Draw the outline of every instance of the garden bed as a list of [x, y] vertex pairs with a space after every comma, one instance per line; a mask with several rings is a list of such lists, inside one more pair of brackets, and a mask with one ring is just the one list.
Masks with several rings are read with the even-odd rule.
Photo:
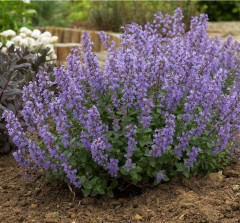
[[67, 188], [53, 188], [49, 186], [41, 184], [38, 180], [32, 182], [23, 177], [23, 172], [13, 158], [11, 154], [0, 157], [0, 195], [1, 199], [0, 206], [0, 222], [8, 223], [19, 222], [56, 223], [54, 222], [69, 223], [104, 223], [147, 222], [151, 223], [180, 222], [191, 222], [195, 223], [200, 222], [235, 223], [240, 222], [240, 190], [238, 185], [240, 185], [240, 161], [229, 166], [223, 173], [216, 173], [209, 176], [200, 176], [187, 178], [183, 177], [179, 177], [174, 179], [169, 183], [160, 184], [156, 189], [148, 189], [138, 196], [133, 197], [136, 194], [130, 193], [130, 197], [126, 198], [122, 197], [113, 199], [101, 198], [96, 199], [92, 198], [81, 198], [78, 194], [73, 202], [72, 200], [73, 196]]
[[[61, 160], [63, 164], [58, 166], [60, 171], [66, 175], [64, 179], [67, 182], [78, 187], [78, 183], [82, 183], [83, 193], [85, 189], [85, 193], [86, 196], [90, 194], [93, 196], [101, 194], [108, 194], [108, 189], [115, 194], [115, 198], [113, 199], [97, 196], [96, 198], [88, 197], [84, 199], [80, 193], [75, 194], [72, 189], [60, 184], [56, 187], [51, 186], [40, 180], [39, 176], [34, 175], [26, 175], [23, 171], [14, 160], [11, 154], [2, 156], [0, 156], [0, 193], [1, 199], [0, 206], [1, 210], [0, 215], [0, 222], [49, 222], [47, 223], [61, 222], [65, 223], [69, 222], [73, 223], [80, 222], [96, 223], [129, 222], [147, 222], [151, 223], [162, 222], [217, 222], [215, 223], [222, 222], [240, 222], [240, 184], [239, 180], [240, 174], [240, 161], [233, 161], [223, 172], [221, 171], [207, 175], [198, 174], [189, 178], [183, 177], [183, 175], [187, 176], [189, 172], [188, 169], [191, 168], [196, 160], [196, 156], [198, 156], [198, 161], [196, 164], [197, 169], [191, 172], [198, 173], [202, 168], [206, 171], [216, 170], [218, 162], [220, 166], [225, 160], [224, 157], [220, 157], [220, 161], [216, 161], [215, 159], [209, 159], [209, 151], [211, 151], [214, 138], [208, 138], [215, 129], [214, 125], [212, 131], [210, 127], [211, 133], [204, 132], [204, 137], [197, 139], [196, 138], [191, 141], [192, 148], [187, 151], [183, 150], [187, 154], [174, 156], [163, 157], [166, 153], [168, 144], [164, 147], [157, 146], [157, 144], [161, 145], [159, 138], [161, 139], [161, 133], [165, 134], [165, 132], [173, 132], [170, 140], [166, 137], [166, 141], [170, 144], [175, 143], [170, 149], [177, 145], [182, 141], [178, 141], [173, 138], [175, 129], [175, 114], [170, 116], [165, 121], [157, 108], [153, 111], [157, 114], [152, 118], [155, 118], [156, 124], [151, 126], [150, 131], [148, 129], [146, 132], [142, 131], [135, 132], [136, 128], [131, 121], [134, 120], [131, 116], [135, 117], [136, 114], [128, 112], [130, 119], [125, 119], [124, 112], [117, 112], [115, 118], [120, 120], [121, 125], [117, 131], [115, 127], [114, 128], [117, 137], [112, 136], [115, 132], [104, 135], [103, 127], [100, 117], [99, 111], [105, 114], [105, 106], [101, 106], [98, 111], [94, 104], [88, 111], [87, 121], [90, 125], [86, 126], [80, 122], [80, 123], [87, 133], [94, 133], [88, 137], [91, 143], [92, 143], [90, 148], [91, 156], [82, 156], [81, 150], [74, 150], [75, 144], [74, 145], [75, 140], [80, 140], [74, 135], [70, 135], [73, 137], [72, 146], [69, 151], [74, 153], [66, 153], [66, 158], [68, 155], [69, 161], [74, 158], [76, 162], [72, 162], [67, 166], [65, 162], [64, 156], [55, 156], [50, 152], [50, 157], [53, 165], [54, 164]], [[109, 180], [109, 178], [104, 179], [107, 175], [101, 173], [105, 173], [102, 168], [114, 177], [115, 177], [114, 172], [110, 167], [116, 167], [110, 165], [113, 161], [121, 161], [119, 167], [122, 167], [118, 173], [119, 175], [118, 182], [118, 189], [122, 189], [127, 181], [128, 190], [121, 194], [119, 191], [112, 191], [117, 187], [111, 187], [107, 188], [105, 181], [100, 181], [100, 176], [105, 180]], [[106, 159], [108, 162], [108, 156], [104, 157], [102, 152], [100, 157], [107, 158], [99, 161], [95, 155], [95, 149], [108, 149], [108, 144], [105, 145], [106, 148], [98, 147], [98, 143], [104, 143], [104, 137], [108, 137], [116, 151], [116, 155], [111, 159], [110, 159], [109, 166], [106, 166]], [[18, 123], [20, 125], [14, 118], [10, 112], [6, 112], [5, 117], [9, 125], [8, 128], [11, 129], [11, 124], [15, 130], [10, 131], [10, 135], [15, 137], [15, 141], [20, 142], [22, 141], [33, 147], [34, 144], [29, 144], [31, 138], [29, 138], [18, 131]], [[69, 72], [63, 68], [54, 74], [60, 79], [56, 81], [61, 87], [63, 82], [59, 80], [65, 80], [75, 86], [70, 77], [71, 72]], [[167, 169], [167, 173], [172, 177], [178, 175], [169, 182], [161, 183], [158, 187], [152, 188], [140, 187], [143, 185], [151, 183], [151, 180], [156, 177], [157, 181], [166, 180], [165, 169]], [[196, 128], [193, 126], [181, 126], [180, 120], [182, 119], [182, 107], [180, 107], [176, 121], [177, 125], [176, 130], [176, 136], [181, 136], [179, 132]], [[89, 61], [95, 62], [94, 61], [89, 50], [92, 44], [88, 45], [88, 37], [85, 35], [85, 50], [86, 48], [85, 55], [89, 60], [85, 60], [87, 66]], [[43, 86], [50, 91], [52, 86], [47, 76], [39, 73], [39, 78], [42, 82], [41, 88]], [[130, 65], [142, 62], [141, 57], [137, 57], [139, 52], [135, 52], [130, 43], [130, 49], [134, 54], [138, 60], [134, 60], [129, 63], [126, 62], [130, 74], [133, 73]], [[123, 52], [127, 54], [111, 54], [117, 56], [118, 60], [109, 62], [114, 62], [119, 61], [117, 64], [121, 67], [123, 61], [130, 59], [128, 52]], [[130, 174], [130, 170], [126, 171], [124, 162], [126, 157], [127, 156], [128, 160], [132, 161], [132, 158], [138, 166], [133, 167]], [[187, 95], [191, 98], [183, 98], [187, 109], [189, 107], [191, 100], [194, 101], [193, 90]], [[72, 163], [74, 164], [74, 168], [79, 168], [78, 173], [80, 177], [82, 177], [81, 182], [75, 180], [74, 176], [75, 170], [71, 171]], [[40, 131], [39, 136], [45, 140], [44, 145], [51, 147], [50, 142], [48, 145], [48, 135]], [[212, 117], [212, 121], [216, 121], [216, 125], [221, 124], [218, 116], [213, 107], [213, 112], [216, 117]], [[25, 115], [32, 115], [33, 119], [35, 119], [34, 113], [30, 108], [29, 107], [25, 109]], [[29, 95], [37, 97], [42, 94], [40, 87], [39, 94], [37, 96], [38, 91], [31, 91], [30, 86]], [[204, 82], [206, 86], [210, 89], [209, 91], [215, 87], [213, 79], [212, 82]], [[57, 98], [63, 103], [64, 95], [61, 90], [60, 90]], [[194, 114], [201, 116], [204, 114], [201, 107], [197, 107], [198, 109]], [[199, 87], [195, 89], [196, 91], [196, 95], [201, 94], [205, 95], [205, 92]], [[25, 144], [19, 142], [19, 151], [25, 152]], [[162, 155], [158, 161], [159, 167], [157, 167], [154, 159], [149, 159], [150, 155], [154, 155], [154, 158], [158, 158]], [[135, 139], [139, 141], [139, 148], [131, 147]], [[192, 48], [196, 50], [195, 43], [190, 37], [187, 43], [191, 43]], [[70, 67], [76, 64], [74, 58], [69, 57]], [[53, 114], [56, 120], [59, 114], [65, 115], [65, 113], [55, 113], [54, 108], [51, 114]], [[104, 60], [105, 54], [98, 54], [101, 64]], [[46, 126], [41, 123], [41, 119], [37, 130], [42, 130]], [[221, 72], [222, 63], [216, 61], [216, 66]], [[203, 103], [205, 109], [207, 99], [208, 98], [200, 97]], [[90, 79], [89, 83], [95, 86], [93, 79], [86, 76], [86, 80]], [[235, 109], [228, 107], [223, 111], [227, 113], [224, 119], [228, 116], [227, 109], [231, 111]], [[40, 171], [45, 168], [44, 163], [36, 164], [40, 167]], [[208, 57], [204, 54], [203, 55], [207, 60], [213, 61], [216, 58]], [[224, 101], [216, 101], [216, 105], [221, 107]], [[57, 132], [62, 133], [60, 127], [65, 125], [57, 125]], [[148, 154], [149, 149], [148, 144], [153, 145], [153, 149]], [[199, 65], [204, 67], [209, 64], [199, 62]], [[79, 69], [79, 74], [83, 74], [83, 78], [87, 72], [80, 72], [83, 70]], [[115, 114], [117, 107], [113, 106], [112, 114]], [[174, 48], [177, 45], [173, 41], [170, 49]], [[157, 149], [161, 152], [166, 149], [166, 151], [158, 156]], [[231, 52], [232, 48], [228, 51], [215, 51], [222, 53]], [[198, 79], [194, 79], [196, 84], [202, 83]], [[229, 95], [225, 91], [219, 96], [223, 96]], [[141, 182], [142, 178], [141, 174], [145, 177], [146, 181]], [[147, 141], [148, 137], [151, 133], [151, 142]], [[228, 65], [224, 65], [227, 70], [232, 67]], [[208, 67], [209, 72], [214, 71], [212, 67]], [[195, 146], [201, 146], [202, 151], [199, 156], [200, 149]], [[87, 164], [92, 164], [91, 169], [87, 168]], [[200, 48], [206, 54], [205, 48], [201, 46]], [[46, 113], [39, 109], [36, 113]], [[93, 132], [95, 125], [99, 131]], [[232, 119], [234, 121], [235, 114], [238, 118], [237, 114], [233, 113]], [[58, 179], [57, 174], [59, 172], [53, 170], [56, 175], [56, 179]], [[43, 107], [45, 108], [49, 104], [47, 101]], [[158, 123], [159, 120], [164, 120], [165, 123]], [[125, 81], [124, 76], [120, 76], [121, 80]], [[41, 108], [39, 101], [36, 108]], [[119, 146], [118, 141], [122, 142], [123, 146]], [[79, 162], [80, 160], [84, 165], [80, 167]], [[88, 95], [88, 88], [86, 88], [86, 98]], [[163, 72], [170, 70], [164, 67]], [[65, 74], [70, 75], [69, 79], [67, 79]], [[85, 82], [81, 82], [82, 86], [85, 87]], [[225, 104], [232, 102], [227, 99]], [[125, 153], [124, 146], [129, 150]], [[53, 97], [51, 102], [57, 102]], [[17, 158], [21, 158], [21, 152], [19, 156], [14, 156]], [[219, 72], [219, 76], [222, 77], [223, 73]], [[67, 147], [67, 145], [63, 147], [60, 141], [58, 141], [63, 148]], [[218, 92], [212, 95], [214, 96], [218, 96]], [[107, 104], [104, 99], [102, 105]], [[143, 135], [145, 138], [142, 142], [141, 138]], [[83, 178], [81, 174], [86, 174], [85, 178]], [[48, 134], [53, 130], [50, 127]], [[25, 96], [29, 94], [26, 89]], [[188, 111], [190, 115], [192, 110], [188, 109]], [[228, 124], [233, 124], [230, 119]], [[170, 158], [175, 159], [175, 164]], [[207, 43], [207, 39], [201, 39]], [[146, 55], [144, 49], [142, 55]], [[199, 57], [193, 57], [198, 61]], [[122, 132], [117, 132], [122, 128], [123, 128]], [[65, 155], [65, 149], [61, 154]], [[130, 150], [136, 150], [135, 154]], [[133, 188], [133, 184], [139, 186]], [[184, 59], [188, 62], [187, 57], [181, 59]], [[202, 33], [196, 31], [197, 35]], [[239, 75], [237, 68], [235, 72]], [[212, 109], [211, 103], [208, 107]], [[227, 125], [223, 125], [223, 127], [230, 127]], [[141, 79], [134, 79], [135, 82]], [[123, 96], [119, 94], [118, 97], [120, 98]], [[160, 129], [155, 129], [155, 125], [159, 128]], [[96, 184], [97, 181], [103, 184]], [[185, 46], [184, 41], [181, 46]], [[219, 61], [224, 57], [219, 57]], [[235, 94], [239, 94], [238, 89]], [[83, 134], [81, 139], [85, 139]], [[169, 165], [164, 166], [165, 162]], [[66, 93], [72, 93], [72, 90]], [[79, 131], [80, 127], [75, 129]], [[98, 179], [93, 182], [92, 179]], [[61, 105], [59, 104], [50, 104], [53, 105]], [[125, 57], [121, 57], [121, 55], [125, 55]], [[34, 138], [36, 134], [31, 136]], [[231, 141], [238, 137], [234, 137]], [[95, 141], [91, 141], [93, 137]], [[57, 146], [53, 148], [57, 150]], [[96, 162], [99, 166], [95, 166]], [[194, 66], [194, 61], [191, 62]], [[109, 68], [112, 68], [109, 63]], [[93, 95], [96, 93], [93, 90]], [[166, 91], [171, 96], [170, 92]], [[113, 128], [110, 124], [110, 129]], [[50, 166], [55, 168], [55, 165]], [[239, 62], [237, 61], [233, 60], [233, 62]], [[213, 85], [206, 85], [210, 83]], [[209, 125], [213, 123], [210, 121]], [[97, 139], [95, 135], [99, 136]], [[64, 170], [61, 169], [63, 165]], [[165, 85], [162, 86], [166, 89]], [[125, 179], [124, 183], [121, 182]], [[92, 190], [93, 185], [95, 188]], [[153, 59], [157, 59], [154, 56]], [[157, 63], [160, 60], [156, 60]], [[93, 96], [93, 102], [95, 100]], [[203, 119], [197, 119], [198, 121]], [[178, 61], [177, 58], [173, 57]], [[121, 91], [116, 87], [117, 90]], [[44, 151], [45, 147], [42, 148]], [[122, 153], [121, 155], [118, 150]], [[234, 99], [234, 94], [232, 95]], [[37, 141], [37, 136], [35, 140]], [[173, 152], [178, 152], [177, 150]], [[109, 91], [111, 93], [110, 88]]]

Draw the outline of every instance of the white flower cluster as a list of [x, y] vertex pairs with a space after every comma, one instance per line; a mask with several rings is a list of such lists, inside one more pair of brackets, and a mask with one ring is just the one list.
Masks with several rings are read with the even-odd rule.
[[[13, 43], [16, 48], [21, 47], [21, 46], [28, 47], [30, 51], [34, 53], [38, 53], [42, 49], [50, 48], [50, 50], [46, 59], [47, 60], [53, 60], [57, 59], [53, 44], [57, 42], [58, 41], [58, 37], [56, 36], [52, 36], [50, 32], [46, 31], [46, 32], [41, 33], [41, 31], [37, 29], [33, 30], [33, 31], [23, 26], [20, 30], [19, 35], [16, 35], [16, 32], [12, 30], [7, 30], [1, 33], [0, 32], [0, 36], [6, 38], [6, 40], [5, 47], [2, 47], [2, 52], [7, 52], [7, 48], [9, 48]], [[0, 43], [0, 47], [4, 44]]]

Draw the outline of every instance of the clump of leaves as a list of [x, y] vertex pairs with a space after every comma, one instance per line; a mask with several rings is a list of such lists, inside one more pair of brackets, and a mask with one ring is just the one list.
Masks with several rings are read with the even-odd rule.
[[[43, 69], [51, 69], [49, 65], [45, 65], [46, 59], [49, 49], [44, 49], [39, 56], [30, 52], [28, 48], [20, 47], [22, 48], [16, 49], [13, 44], [12, 46], [8, 48], [7, 54], [0, 51], [0, 115], [2, 115], [3, 111], [8, 110], [12, 111], [21, 121], [22, 126], [25, 126], [23, 120], [22, 122], [21, 113], [22, 100], [21, 98], [22, 90], [23, 86], [31, 81], [35, 81], [35, 79], [37, 72]], [[8, 153], [13, 145], [12, 141], [6, 131], [6, 126], [4, 120], [0, 118], [0, 153]]]

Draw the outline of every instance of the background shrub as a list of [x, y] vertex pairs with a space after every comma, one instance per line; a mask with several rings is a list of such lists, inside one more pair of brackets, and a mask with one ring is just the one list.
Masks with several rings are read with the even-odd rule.
[[[71, 16], [70, 16], [73, 12], [71, 11], [75, 8], [70, 8], [70, 1], [31, 1], [30, 6], [37, 12], [32, 18], [32, 26], [58, 26], [69, 27], [72, 20]], [[81, 11], [78, 12], [81, 13]]]
[[37, 13], [35, 9], [31, 7], [31, 4], [27, 4], [25, 3], [21, 0], [14, 1], [4, 0], [0, 0], [1, 7], [0, 22], [0, 31], [11, 29], [16, 30], [20, 29], [20, 27], [25, 26], [31, 26], [32, 24], [32, 20], [33, 16]]
[[199, 1], [199, 3], [198, 4], [201, 10], [208, 14], [210, 20], [213, 21], [232, 21], [236, 20], [239, 21], [240, 19], [240, 3], [237, 1], [214, 1], [210, 2], [206, 1]]
[[[240, 62], [237, 56], [239, 52], [239, 44], [230, 38], [225, 42], [218, 38], [211, 38], [206, 34], [207, 24], [207, 15], [192, 18], [189, 32], [185, 32], [182, 11], [178, 8], [173, 15], [157, 13], [153, 22], [145, 25], [131, 24], [126, 26], [121, 41], [121, 47], [116, 49], [114, 43], [109, 43], [108, 37], [101, 33], [100, 35], [108, 51], [108, 54], [104, 68], [100, 67], [97, 57], [92, 51], [92, 44], [87, 33], [82, 36], [82, 49], [76, 49], [68, 56], [67, 65], [54, 69], [54, 80], [45, 72], [40, 72], [37, 76], [37, 80], [24, 87], [23, 96], [24, 105], [22, 113], [28, 128], [24, 132], [16, 116], [10, 111], [4, 112], [8, 130], [18, 148], [14, 156], [21, 166], [34, 171], [38, 170], [51, 181], [62, 181], [81, 189], [85, 196], [103, 194], [112, 196], [115, 188], [121, 189], [127, 185], [157, 184], [161, 181], [180, 174], [187, 176], [191, 173], [214, 171], [224, 166], [235, 150], [232, 144], [239, 132], [240, 86]], [[56, 87], [57, 92], [51, 91], [52, 87]]]
[[[185, 16], [184, 22], [189, 25], [190, 17], [196, 14], [198, 9], [197, 2], [185, 1], [180, 2], [166, 1], [163, 2], [159, 1], [112, 1], [98, 2], [90, 1], [89, 4], [90, 11], [88, 19], [89, 21], [89, 25], [99, 30], [109, 30], [117, 32], [122, 32], [121, 27], [126, 24], [133, 22], [143, 25], [149, 21], [153, 19], [155, 13], [159, 11], [172, 13], [177, 7], [181, 7]], [[85, 5], [86, 7], [86, 0]]]

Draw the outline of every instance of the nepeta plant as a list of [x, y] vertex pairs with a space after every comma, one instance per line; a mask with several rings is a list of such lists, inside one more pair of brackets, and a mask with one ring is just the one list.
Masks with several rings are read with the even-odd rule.
[[[211, 171], [223, 167], [227, 158], [235, 151], [232, 145], [240, 130], [239, 116], [240, 102], [240, 76], [239, 45], [229, 37], [225, 43], [219, 38], [211, 38], [206, 34], [207, 24], [207, 16], [192, 17], [190, 31], [184, 33], [183, 14], [178, 8], [173, 16], [157, 13], [153, 22], [142, 26], [135, 24], [126, 25], [121, 40], [121, 47], [116, 49], [114, 43], [109, 43], [108, 37], [101, 33], [101, 37], [108, 50], [108, 54], [104, 68], [100, 66], [97, 57], [92, 51], [92, 44], [87, 33], [83, 35], [82, 50], [74, 49], [67, 59], [67, 66], [54, 69], [55, 80], [51, 80], [47, 73], [40, 72], [36, 81], [25, 87], [23, 95], [24, 107], [22, 112], [28, 128], [27, 132], [23, 131], [18, 121], [11, 112], [5, 111], [4, 116], [8, 124], [8, 130], [18, 148], [13, 157], [24, 167], [42, 171], [51, 179], [62, 180], [67, 183], [81, 188], [85, 196], [101, 194], [113, 195], [113, 189], [127, 183], [137, 184], [148, 183], [156, 184], [178, 174], [188, 176], [190, 172]], [[57, 86], [57, 94], [51, 90], [52, 85]]]

